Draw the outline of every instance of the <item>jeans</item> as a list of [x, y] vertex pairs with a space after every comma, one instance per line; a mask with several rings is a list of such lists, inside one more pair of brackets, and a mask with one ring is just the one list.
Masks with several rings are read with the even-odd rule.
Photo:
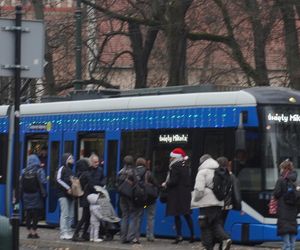
[[65, 197], [60, 197], [59, 200], [61, 212], [60, 219], [60, 235], [63, 236], [67, 235], [71, 235], [72, 231], [72, 228], [71, 228], [73, 220], [74, 220], [74, 200], [69, 199]]
[[152, 204], [147, 206], [146, 211], [147, 215], [147, 219], [146, 234], [147, 239], [153, 239], [154, 237], [154, 222], [156, 207], [156, 202]]
[[137, 215], [131, 200], [125, 197], [121, 196], [120, 197], [120, 207], [122, 216], [121, 225], [121, 230], [120, 235], [122, 243], [123, 242], [127, 241], [131, 241], [135, 238], [136, 234], [136, 217]]
[[282, 250], [295, 250], [296, 235], [288, 234], [286, 234], [282, 236], [283, 239], [283, 243]]

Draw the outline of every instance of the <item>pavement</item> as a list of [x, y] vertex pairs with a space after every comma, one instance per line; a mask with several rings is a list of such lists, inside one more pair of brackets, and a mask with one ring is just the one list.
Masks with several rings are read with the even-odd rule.
[[[162, 249], [167, 250], [185, 250], [190, 249], [197, 250], [201, 250], [202, 246], [200, 241], [196, 241], [196, 242], [192, 244], [185, 241], [177, 245], [171, 244], [174, 239], [165, 239], [159, 238], [152, 242], [148, 242], [145, 238], [141, 237], [141, 244], [121, 244], [118, 235], [115, 236], [113, 241], [104, 241], [100, 243], [84, 242], [75, 242], [68, 240], [59, 240], [59, 229], [39, 228], [38, 230], [39, 236], [40, 234], [40, 239], [27, 239], [27, 231], [25, 227], [20, 227], [20, 250], [27, 250], [37, 249], [46, 250], [100, 250], [98, 249], [105, 250], [158, 250]], [[262, 244], [253, 246], [235, 245], [237, 244], [232, 245], [231, 249], [236, 250], [249, 250], [253, 249], [260, 250], [280, 250], [281, 242], [269, 242]], [[300, 249], [300, 244], [296, 249]], [[214, 248], [218, 250], [218, 247]]]

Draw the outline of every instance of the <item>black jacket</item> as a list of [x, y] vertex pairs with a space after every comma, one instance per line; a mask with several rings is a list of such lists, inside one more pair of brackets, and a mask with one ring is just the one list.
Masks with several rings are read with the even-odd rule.
[[65, 197], [72, 198], [67, 192], [71, 187], [71, 177], [74, 176], [72, 170], [66, 163], [67, 160], [70, 155], [71, 154], [65, 153], [62, 158], [62, 165], [58, 170], [56, 178], [58, 189], [57, 193], [58, 197], [58, 198]]
[[191, 187], [190, 168], [186, 165], [185, 161], [178, 161], [171, 166], [169, 178], [167, 182], [167, 200], [166, 215], [169, 216], [185, 215], [190, 213], [191, 199]]
[[102, 166], [98, 166], [97, 168], [90, 167], [89, 172], [90, 175], [89, 184], [90, 193], [94, 193], [96, 192], [94, 188], [94, 186], [105, 186], [106, 182], [106, 179], [104, 175], [104, 171]]
[[90, 193], [88, 185], [90, 181], [90, 169], [88, 161], [88, 159], [84, 158], [79, 160], [76, 162], [76, 169], [77, 171], [76, 175], [79, 179], [83, 192], [84, 190], [84, 195], [79, 198], [79, 203], [80, 207], [89, 207], [89, 203], [87, 199], [87, 197]]
[[287, 205], [284, 200], [283, 196], [287, 189], [287, 181], [296, 182], [297, 176], [297, 175], [296, 171], [291, 171], [287, 176], [285, 179], [282, 175], [277, 181], [275, 187], [274, 194], [273, 192], [274, 197], [278, 200], [278, 206], [277, 215], [278, 219], [277, 224], [277, 234], [281, 236], [281, 235], [290, 234], [297, 234], [297, 208], [296, 204], [294, 205]]

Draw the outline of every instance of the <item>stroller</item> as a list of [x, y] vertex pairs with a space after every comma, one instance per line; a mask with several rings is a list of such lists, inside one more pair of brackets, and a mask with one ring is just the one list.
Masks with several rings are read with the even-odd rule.
[[116, 214], [114, 209], [110, 201], [110, 197], [108, 192], [104, 187], [98, 186], [94, 186], [94, 187], [96, 191], [99, 196], [98, 197], [97, 203], [100, 205], [101, 209], [101, 217], [100, 228], [99, 233], [101, 237], [105, 236], [105, 240], [110, 241], [108, 240], [113, 240], [114, 235], [120, 231], [120, 219]]

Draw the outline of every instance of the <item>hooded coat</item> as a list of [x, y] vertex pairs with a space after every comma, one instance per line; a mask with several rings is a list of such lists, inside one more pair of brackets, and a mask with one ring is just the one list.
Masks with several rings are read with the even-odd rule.
[[191, 207], [192, 209], [204, 207], [219, 206], [223, 207], [224, 205], [224, 201], [219, 201], [215, 196], [212, 190], [214, 173], [215, 171], [219, 166], [218, 162], [211, 158], [210, 158], [206, 160], [199, 166], [198, 171], [196, 178], [194, 187], [194, 191], [192, 192], [192, 196]]
[[71, 197], [67, 192], [71, 187], [71, 177], [74, 176], [74, 175], [70, 166], [68, 166], [67, 162], [68, 158], [72, 155], [69, 153], [65, 153], [62, 157], [62, 165], [58, 170], [56, 179], [58, 184], [58, 188], [57, 192], [58, 198], [64, 197], [71, 198]]
[[291, 182], [295, 183], [297, 179], [297, 172], [295, 171], [291, 171], [286, 175], [288, 176], [284, 177], [285, 174], [281, 174], [280, 178], [277, 180], [273, 194], [276, 199], [278, 200], [278, 204], [277, 217], [278, 217], [277, 224], [277, 235], [281, 236], [287, 234], [292, 234], [296, 235], [297, 233], [297, 206], [295, 205], [289, 205], [285, 203], [283, 196], [287, 189], [287, 181], [291, 181]]
[[[43, 206], [43, 197], [45, 194], [45, 190], [42, 189], [42, 186], [41, 181], [38, 174], [38, 171], [40, 167], [40, 161], [37, 155], [31, 154], [33, 155], [29, 155], [27, 161], [27, 165], [22, 174], [20, 184], [20, 190], [22, 195], [23, 207], [25, 210], [30, 209], [41, 209]], [[31, 193], [27, 193], [23, 191], [22, 181], [23, 177], [23, 176], [28, 173], [32, 174], [36, 174], [37, 179], [38, 183], [37, 192]]]
[[[113, 207], [110, 202], [110, 199], [107, 191], [103, 188], [103, 191], [98, 193], [98, 194], [93, 193], [89, 195], [88, 195], [87, 199], [90, 204], [90, 209], [91, 217], [90, 219], [91, 223], [100, 221], [101, 220], [108, 222], [115, 223], [120, 221], [120, 218], [117, 217]], [[101, 188], [100, 185], [99, 188]]]
[[166, 216], [175, 216], [188, 214], [190, 213], [191, 193], [191, 185], [190, 170], [189, 166], [187, 166], [185, 161], [181, 160], [175, 160], [170, 165], [170, 172], [169, 177], [166, 184], [167, 188], [167, 197]]

